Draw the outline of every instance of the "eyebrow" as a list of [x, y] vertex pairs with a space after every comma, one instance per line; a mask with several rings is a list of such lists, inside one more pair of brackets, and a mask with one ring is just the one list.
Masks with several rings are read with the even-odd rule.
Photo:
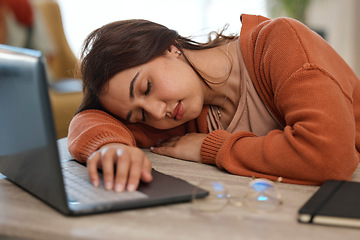
[[[134, 97], [134, 87], [135, 83], [138, 78], [140, 74], [140, 70], [139, 73], [138, 71], [132, 80], [130, 84], [129, 93], [130, 99], [133, 99]], [[131, 117], [133, 113], [133, 110], [131, 110], [127, 115], [126, 119], [129, 123], [131, 118]]]
[[129, 90], [130, 94], [130, 98], [132, 99], [134, 98], [134, 94], [133, 90], [134, 92], [134, 87], [135, 83], [138, 78], [139, 74], [140, 76], [140, 70], [139, 73], [138, 71], [132, 80], [130, 84], [130, 88]]

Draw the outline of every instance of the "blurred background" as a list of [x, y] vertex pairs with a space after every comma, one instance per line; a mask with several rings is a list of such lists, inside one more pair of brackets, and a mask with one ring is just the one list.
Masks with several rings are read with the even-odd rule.
[[220, 30], [224, 25], [229, 24], [228, 32], [239, 33], [241, 26], [239, 18], [242, 13], [262, 15], [271, 18], [285, 16], [295, 18], [307, 25], [326, 39], [329, 43], [347, 62], [360, 77], [360, 1], [356, 0], [177, 0], [78, 0], [0, 0], [0, 43], [22, 47], [37, 49], [42, 51], [47, 61], [49, 77], [49, 92], [53, 108], [58, 138], [66, 137], [68, 125], [81, 101], [81, 81], [77, 79], [75, 70], [82, 43], [88, 34], [93, 30], [109, 22], [126, 19], [141, 18], [156, 22], [178, 31], [183, 36], [190, 36], [199, 41], [205, 41], [207, 32]]

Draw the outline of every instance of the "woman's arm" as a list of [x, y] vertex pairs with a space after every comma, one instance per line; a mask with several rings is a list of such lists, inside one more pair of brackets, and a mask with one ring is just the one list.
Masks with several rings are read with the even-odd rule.
[[132, 191], [136, 190], [139, 184], [140, 179], [143, 181], [148, 182], [152, 180], [151, 171], [151, 163], [142, 150], [137, 147], [133, 135], [123, 123], [102, 111], [94, 110], [87, 110], [76, 115], [72, 121], [69, 128], [68, 145], [71, 155], [79, 161], [87, 163], [90, 179], [94, 186], [98, 187], [100, 183], [98, 172], [98, 168], [102, 169], [103, 174], [104, 186], [107, 190], [113, 190], [120, 192], [125, 190]]
[[[250, 133], [242, 132], [232, 134], [222, 131], [215, 131], [206, 138], [202, 146], [202, 157], [204, 162], [212, 163], [235, 174], [260, 177], [270, 177], [274, 179], [280, 176], [286, 181], [294, 183], [309, 184], [320, 184], [329, 179], [350, 179], [359, 162], [358, 153], [355, 148], [355, 135], [356, 129], [353, 108], [358, 106], [353, 106], [353, 99], [352, 95], [359, 80], [342, 58], [319, 36], [299, 22], [289, 19], [279, 19], [263, 22], [255, 26], [247, 26], [247, 30], [242, 29], [241, 46], [249, 73], [260, 96], [269, 109], [285, 124], [283, 131], [276, 130], [269, 132], [265, 137], [257, 137]], [[245, 27], [247, 19], [243, 18]]]
[[[351, 108], [351, 102], [346, 98], [337, 84], [318, 70], [307, 69], [301, 74], [288, 81], [277, 94], [278, 107], [285, 116], [286, 126], [283, 131], [273, 130], [263, 137], [259, 137], [247, 132], [230, 133], [220, 130], [210, 133], [202, 145], [202, 160], [206, 163], [213, 164], [234, 174], [275, 179], [280, 176], [287, 182], [303, 184], [320, 184], [329, 179], [349, 180], [359, 163], [358, 156], [355, 146], [355, 133], [354, 118]], [[300, 75], [307, 78], [299, 80]]]
[[175, 136], [179, 136], [183, 135], [188, 131], [197, 131], [196, 123], [194, 122], [168, 130], [158, 130], [142, 124], [130, 124], [126, 125], [119, 120], [102, 111], [96, 110], [87, 110], [78, 114], [73, 118], [69, 128], [68, 143], [69, 151], [73, 157], [79, 161], [87, 163], [90, 178], [94, 186], [99, 186], [99, 179], [97, 169], [100, 168], [103, 170], [105, 188], [109, 190], [123, 191], [125, 189], [132, 191], [137, 188], [140, 179], [147, 182], [152, 180], [151, 173], [151, 164], [147, 157], [139, 147], [147, 147], [154, 146], [157, 142], [165, 140]]
[[79, 161], [86, 162], [88, 157], [102, 146], [109, 143], [120, 143], [131, 146], [136, 146], [142, 148], [148, 148], [154, 146], [158, 143], [177, 136], [181, 136], [191, 132], [201, 132], [206, 133], [207, 131], [206, 117], [208, 109], [208, 106], [204, 106], [204, 108], [197, 119], [186, 123], [175, 128], [167, 130], [163, 130], [155, 129], [146, 125], [138, 123], [134, 124], [126, 124], [103, 111], [97, 110], [86, 110], [76, 115], [72, 120], [69, 127], [68, 140], [68, 149], [72, 156]]
[[123, 123], [103, 111], [95, 110], [86, 110], [76, 115], [72, 120], [69, 127], [68, 142], [68, 148], [71, 155], [79, 161], [86, 162], [89, 156], [105, 144], [114, 143], [120, 143], [131, 146], [136, 146], [136, 141], [132, 134]]

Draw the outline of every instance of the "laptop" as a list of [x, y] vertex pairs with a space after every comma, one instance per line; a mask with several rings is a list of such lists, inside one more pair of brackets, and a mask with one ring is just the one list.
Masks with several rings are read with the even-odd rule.
[[[58, 152], [56, 136], [48, 93], [48, 85], [45, 62], [40, 51], [15, 47], [0, 45], [0, 107], [1, 111], [0, 118], [0, 171], [7, 179], [46, 203], [63, 214], [73, 216], [146, 207], [190, 201], [195, 187], [187, 182], [171, 176], [163, 174], [153, 169], [153, 181], [149, 183], [141, 183], [137, 191], [118, 193], [106, 190], [102, 187], [96, 188], [91, 185], [85, 166], [73, 160], [61, 160]], [[196, 198], [207, 197], [208, 191], [197, 191]]]

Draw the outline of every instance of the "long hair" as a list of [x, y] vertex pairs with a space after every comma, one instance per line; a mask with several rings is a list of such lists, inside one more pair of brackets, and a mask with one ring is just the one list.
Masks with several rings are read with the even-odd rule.
[[[99, 100], [99, 97], [104, 87], [112, 77], [123, 70], [144, 64], [164, 54], [172, 45], [176, 46], [183, 54], [183, 49], [198, 50], [213, 48], [235, 38], [235, 36], [227, 36], [223, 35], [224, 28], [220, 33], [213, 32], [209, 34], [208, 42], [204, 43], [200, 43], [181, 36], [175, 31], [164, 26], [150, 21], [136, 19], [113, 22], [95, 30], [85, 40], [82, 48], [80, 66], [80, 77], [83, 82], [83, 100], [77, 112], [78, 113], [87, 109], [97, 109], [104, 110]], [[185, 59], [197, 74], [207, 85], [206, 80], [203, 76], [189, 60], [184, 54]]]

